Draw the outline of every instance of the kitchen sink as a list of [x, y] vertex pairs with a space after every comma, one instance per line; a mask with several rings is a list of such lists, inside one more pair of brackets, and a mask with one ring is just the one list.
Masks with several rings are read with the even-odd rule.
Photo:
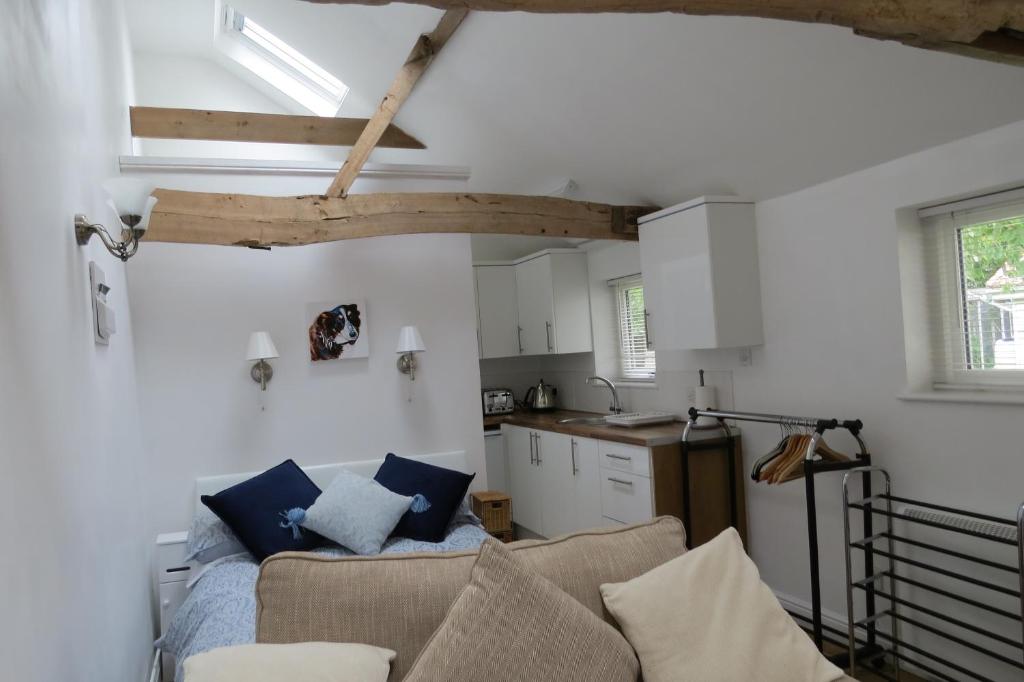
[[606, 422], [603, 416], [596, 416], [594, 417], [576, 417], [557, 420], [559, 424], [598, 425], [606, 425]]

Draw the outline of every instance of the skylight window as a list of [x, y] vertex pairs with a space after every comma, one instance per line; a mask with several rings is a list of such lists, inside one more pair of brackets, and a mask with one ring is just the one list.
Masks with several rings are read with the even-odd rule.
[[349, 90], [344, 83], [253, 20], [230, 7], [225, 6], [223, 35], [231, 40], [224, 47], [230, 57], [260, 78], [305, 108], [317, 115], [328, 117], [336, 115]]

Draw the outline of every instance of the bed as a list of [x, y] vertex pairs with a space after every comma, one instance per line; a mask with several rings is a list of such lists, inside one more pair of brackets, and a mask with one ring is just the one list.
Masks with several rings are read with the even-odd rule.
[[[183, 682], [181, 664], [188, 656], [219, 647], [250, 643], [255, 640], [255, 588], [260, 566], [250, 554], [225, 557], [201, 566], [192, 566], [186, 571], [188, 580], [182, 580], [183, 598], [171, 613], [161, 613], [167, 624], [155, 646], [162, 651], [165, 668], [164, 678]], [[381, 553], [462, 551], [478, 547], [488, 536], [477, 519], [465, 509], [454, 517], [441, 543], [431, 543], [395, 537], [388, 540]], [[356, 462], [302, 468], [319, 487], [325, 488], [341, 468], [371, 477], [383, 460], [368, 460]], [[200, 505], [199, 496], [217, 492], [249, 478], [259, 472], [197, 479], [195, 504]], [[467, 472], [465, 453], [457, 452], [411, 457], [433, 464]], [[353, 555], [345, 548], [334, 545], [318, 548], [313, 552], [332, 556]], [[168, 602], [161, 596], [162, 607], [168, 607]], [[171, 666], [174, 670], [173, 679], [169, 674]]]

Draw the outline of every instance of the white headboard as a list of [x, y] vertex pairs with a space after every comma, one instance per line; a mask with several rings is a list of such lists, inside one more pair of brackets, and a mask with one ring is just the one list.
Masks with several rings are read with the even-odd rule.
[[[302, 469], [320, 489], [324, 489], [331, 483], [340, 470], [345, 469], [364, 476], [372, 477], [376, 472], [384, 460], [375, 459], [304, 467]], [[261, 472], [256, 471], [243, 473], [200, 478], [196, 479], [195, 507], [198, 512], [205, 508], [200, 501], [201, 495], [211, 495], [251, 478]], [[470, 473], [465, 451], [420, 455], [401, 455], [407, 458], [421, 461], [438, 466], [463, 472]]]

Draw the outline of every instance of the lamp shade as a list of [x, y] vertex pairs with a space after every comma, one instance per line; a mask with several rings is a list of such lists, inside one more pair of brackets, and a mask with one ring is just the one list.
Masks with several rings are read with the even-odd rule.
[[[148, 224], [151, 212], [158, 200], [150, 194], [155, 189], [153, 184], [137, 178], [116, 177], [105, 180], [102, 185], [110, 198], [110, 202], [119, 218], [128, 227], [133, 227], [137, 230], [144, 230]], [[137, 216], [142, 219], [135, 225], [128, 225], [122, 217], [127, 215]]]
[[420, 334], [416, 326], [405, 326], [400, 329], [399, 339], [396, 351], [398, 353], [422, 352], [426, 350]]
[[268, 332], [262, 331], [258, 331], [251, 334], [248, 345], [247, 359], [248, 361], [278, 358], [279, 354]]

